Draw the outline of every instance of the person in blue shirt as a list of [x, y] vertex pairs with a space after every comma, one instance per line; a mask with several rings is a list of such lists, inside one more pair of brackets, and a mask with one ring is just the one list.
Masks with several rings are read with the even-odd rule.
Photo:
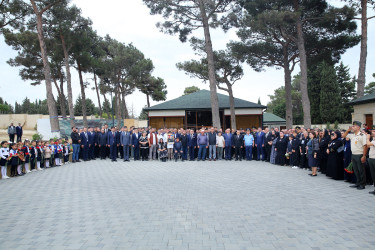
[[205, 161], [206, 157], [206, 150], [208, 147], [208, 138], [206, 134], [205, 135], [205, 130], [201, 129], [200, 133], [197, 137], [198, 156], [198, 161], [202, 160]]
[[250, 129], [247, 129], [246, 133], [243, 138], [245, 146], [245, 152], [247, 162], [252, 160], [252, 149], [254, 145], [254, 138], [252, 134], [250, 133]]
[[231, 133], [229, 128], [228, 128], [223, 135], [225, 142], [225, 160], [231, 160], [232, 158], [232, 154], [233, 138], [233, 134]]
[[262, 130], [260, 126], [258, 129], [258, 130], [257, 134], [256, 132], [255, 145], [257, 149], [257, 161], [261, 160], [260, 159], [260, 155], [262, 155], [262, 161], [265, 161], [265, 157], [264, 142], [265, 133]]

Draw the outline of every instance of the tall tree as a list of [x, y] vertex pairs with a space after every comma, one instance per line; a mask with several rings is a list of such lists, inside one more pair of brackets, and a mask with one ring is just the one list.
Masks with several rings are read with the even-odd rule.
[[[225, 91], [229, 93], [229, 98], [231, 118], [231, 123], [232, 129], [236, 129], [235, 108], [233, 89], [233, 84], [237, 81], [241, 79], [243, 75], [243, 70], [237, 59], [235, 59], [229, 50], [214, 51], [215, 69], [215, 77], [217, 81], [218, 88]], [[199, 61], [193, 60], [186, 62], [177, 64], [177, 68], [185, 71], [189, 75], [193, 77], [197, 77], [205, 82], [209, 80], [208, 62], [206, 58], [203, 58]]]
[[361, 97], [365, 94], [366, 75], [367, 50], [368, 32], [368, 20], [375, 18], [375, 16], [368, 16], [368, 10], [369, 6], [375, 9], [375, 1], [371, 0], [347, 0], [353, 7], [357, 9], [357, 10], [361, 17], [355, 18], [361, 21], [361, 35], [360, 56], [357, 83], [357, 98]]
[[75, 118], [74, 117], [73, 96], [72, 89], [71, 75], [70, 70], [70, 65], [74, 63], [70, 58], [71, 54], [71, 50], [73, 46], [73, 40], [74, 34], [79, 32], [87, 28], [90, 24], [90, 20], [80, 17], [81, 10], [74, 5], [70, 7], [68, 6], [68, 2], [64, 2], [58, 5], [53, 6], [48, 14], [50, 15], [49, 22], [49, 31], [56, 40], [61, 40], [57, 43], [57, 46], [61, 46], [63, 53], [63, 60], [65, 69], [67, 86], [68, 100], [68, 105], [70, 125], [73, 127]]
[[[370, 82], [369, 84], [365, 86], [365, 94], [371, 94], [375, 92], [375, 82]], [[372, 76], [375, 78], [375, 74], [374, 72]]]
[[169, 34], [174, 34], [178, 33], [181, 41], [185, 42], [192, 31], [203, 27], [203, 31], [205, 43], [205, 51], [207, 56], [209, 80], [212, 117], [213, 125], [219, 128], [221, 127], [217, 94], [215, 74], [215, 66], [212, 42], [210, 32], [210, 28], [215, 28], [223, 25], [225, 20], [228, 16], [229, 11], [235, 6], [237, 2], [232, 0], [158, 0], [143, 0], [147, 7], [149, 7], [152, 15], [161, 14], [166, 21], [163, 23], [158, 23], [157, 26], [163, 31]]
[[155, 101], [165, 101], [167, 93], [166, 86], [163, 79], [159, 77], [158, 78], [151, 76], [149, 76], [149, 77], [143, 80], [139, 86], [140, 91], [146, 95], [147, 103], [147, 107], [150, 107], [150, 97]]
[[2, 30], [2, 29], [6, 27], [7, 26], [19, 27], [25, 17], [29, 14], [30, 14], [30, 9], [24, 1], [20, 0], [1, 0], [0, 3], [0, 34]]
[[[277, 66], [284, 68], [285, 86], [288, 87], [291, 80], [289, 66], [292, 70], [297, 60], [302, 61], [299, 65], [304, 67], [301, 70], [301, 93], [303, 97], [303, 104], [305, 121], [304, 123], [307, 128], [311, 126], [309, 110], [310, 106], [309, 101], [306, 76], [307, 76], [306, 66], [308, 57], [320, 58], [324, 55], [326, 57], [339, 58], [344, 51], [356, 44], [358, 38], [354, 35], [356, 26], [353, 21], [354, 11], [346, 6], [342, 8], [334, 8], [328, 5], [324, 0], [308, 1], [262, 0], [248, 0], [246, 1], [241, 1], [246, 11], [244, 19], [240, 26], [240, 30], [239, 35], [244, 45], [251, 49], [249, 53], [245, 48], [238, 50], [238, 54], [243, 56], [248, 63], [254, 67]], [[289, 97], [290, 89], [286, 88], [287, 104], [287, 125], [291, 120], [291, 102]], [[295, 62], [287, 61], [291, 58], [294, 58]], [[243, 28], [247, 26], [251, 28]]]
[[324, 123], [333, 123], [337, 121], [342, 121], [342, 113], [343, 113], [341, 101], [341, 95], [339, 85], [337, 81], [336, 72], [333, 65], [330, 65], [324, 62], [322, 64], [321, 79], [320, 86], [321, 84], [320, 101], [320, 110], [321, 118]]
[[351, 114], [353, 111], [353, 107], [349, 105], [347, 105], [349, 102], [353, 100], [356, 94], [355, 89], [355, 78], [352, 78], [350, 75], [348, 66], [344, 66], [343, 62], [342, 62], [337, 66], [335, 67], [337, 78], [338, 85], [340, 90], [341, 99], [342, 115], [342, 119], [338, 122], [345, 123], [350, 123], [352, 119], [352, 115]]
[[50, 117], [51, 129], [52, 132], [59, 132], [60, 130], [55, 101], [53, 96], [51, 80], [51, 71], [48, 58], [48, 54], [46, 46], [44, 39], [43, 28], [43, 22], [42, 17], [44, 12], [51, 8], [53, 5], [58, 4], [62, 0], [53, 1], [49, 1], [46, 3], [42, 2], [42, 6], [38, 6], [35, 0], [30, 0], [36, 19], [37, 25], [37, 30], [40, 47], [44, 69], [44, 73], [46, 88], [48, 107]]

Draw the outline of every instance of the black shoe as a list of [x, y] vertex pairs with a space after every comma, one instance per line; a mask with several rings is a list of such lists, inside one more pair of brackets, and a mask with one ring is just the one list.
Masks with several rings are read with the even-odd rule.
[[375, 196], [375, 189], [374, 191], [370, 191], [369, 194], [374, 194]]
[[315, 175], [311, 175], [312, 177], [316, 177], [317, 175], [316, 173]]
[[310, 174], [307, 175], [312, 176], [311, 172]]
[[366, 189], [364, 188], [366, 187], [361, 185], [356, 188], [359, 190], [361, 190]]
[[79, 160], [75, 161], [78, 162], [82, 162]]
[[360, 186], [358, 185], [354, 184], [356, 185], [352, 185], [348, 187], [354, 188], [358, 188]]

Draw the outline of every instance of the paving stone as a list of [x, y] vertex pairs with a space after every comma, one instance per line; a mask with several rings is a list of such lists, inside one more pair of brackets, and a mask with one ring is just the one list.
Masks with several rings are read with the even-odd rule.
[[99, 160], [68, 165], [39, 172], [34, 172], [22, 177], [0, 180], [1, 197], [0, 202], [0, 249], [178, 249], [362, 249], [375, 249], [375, 215], [373, 211], [375, 204], [375, 196], [368, 194], [368, 187], [363, 192], [349, 188], [347, 183], [331, 180], [322, 175], [314, 178], [307, 175], [307, 171], [271, 165], [263, 162], [171, 162], [163, 163], [156, 161], [147, 162], [113, 163], [108, 160]]

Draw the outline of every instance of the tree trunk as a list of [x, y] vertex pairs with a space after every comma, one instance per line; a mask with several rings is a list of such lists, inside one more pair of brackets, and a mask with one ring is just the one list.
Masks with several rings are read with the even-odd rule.
[[[107, 115], [108, 119], [111, 119], [112, 118], [110, 112], [110, 110], [107, 110]], [[104, 101], [109, 103], [108, 99], [107, 99], [105, 94], [104, 93], [102, 94], [104, 98]]]
[[[299, 52], [300, 62], [301, 77], [300, 82], [301, 94], [303, 111], [304, 115], [304, 127], [307, 128], [311, 128], [310, 102], [309, 100], [308, 91], [307, 67], [307, 60], [305, 47], [302, 26], [302, 22], [299, 16], [298, 19], [296, 23], [297, 35], [297, 44]], [[299, 5], [298, 0], [294, 0], [294, 4], [295, 12], [299, 11]]]
[[125, 98], [126, 96], [125, 91], [123, 91], [121, 92], [122, 96], [122, 110], [123, 118], [125, 119], [129, 118], [129, 114], [127, 108]]
[[47, 50], [44, 40], [43, 30], [42, 23], [42, 14], [44, 13], [39, 11], [36, 4], [34, 0], [30, 0], [37, 20], [37, 30], [39, 42], [40, 46], [44, 69], [43, 71], [44, 73], [46, 87], [47, 101], [49, 116], [50, 116], [51, 132], [58, 132], [60, 131], [56, 105], [53, 94], [52, 90], [51, 77], [51, 71], [48, 59]]
[[82, 71], [81, 66], [79, 61], [77, 59], [77, 64], [79, 76], [80, 81], [81, 93], [82, 103], [82, 107], [83, 123], [84, 127], [88, 127], [87, 114], [86, 99], [85, 92], [85, 88], [82, 76]]
[[235, 108], [235, 105], [233, 91], [232, 86], [228, 81], [227, 85], [229, 97], [230, 106], [231, 124], [231, 128], [235, 130], [237, 129], [236, 126]]
[[99, 108], [99, 115], [101, 119], [102, 117], [102, 108], [100, 99], [99, 90], [98, 88], [96, 75], [94, 72], [94, 77], [95, 87], [97, 95], [98, 102]]
[[64, 55], [64, 61], [67, 78], [67, 82], [68, 102], [68, 106], [70, 118], [70, 126], [73, 127], [75, 126], [74, 121], [74, 113], [73, 98], [72, 94], [71, 77], [69, 60], [69, 56], [68, 51], [66, 47], [65, 40], [63, 35], [60, 31], [60, 37], [62, 42], [62, 46]]
[[148, 99], [150, 99], [148, 94], [146, 94], [147, 104], [148, 109], [150, 106], [150, 100]]
[[59, 73], [60, 79], [60, 102], [61, 110], [61, 114], [63, 118], [63, 120], [66, 120], [67, 118], [66, 108], [65, 104], [65, 100], [66, 98], [64, 92], [64, 79], [61, 70], [61, 68]]
[[291, 129], [293, 125], [293, 115], [292, 102], [291, 83], [291, 72], [289, 68], [289, 61], [287, 47], [284, 46], [283, 49], [284, 73], [285, 89], [286, 109], [286, 127], [287, 129]]
[[366, 69], [367, 49], [367, 26], [368, 22], [367, 17], [367, 1], [369, 0], [361, 0], [361, 46], [360, 57], [358, 74], [357, 85], [357, 98], [364, 96], [364, 91], [366, 78], [365, 73]]
[[121, 124], [121, 109], [120, 90], [118, 84], [117, 86], [116, 85], [117, 89], [115, 92], [116, 104], [116, 109], [117, 123], [117, 127], [120, 128]]
[[221, 128], [218, 100], [216, 84], [216, 77], [215, 70], [214, 57], [211, 38], [210, 33], [208, 19], [205, 8], [203, 0], [199, 0], [200, 12], [204, 31], [205, 41], [205, 47], [207, 55], [209, 75], [210, 95], [211, 105], [212, 117], [213, 127]]

